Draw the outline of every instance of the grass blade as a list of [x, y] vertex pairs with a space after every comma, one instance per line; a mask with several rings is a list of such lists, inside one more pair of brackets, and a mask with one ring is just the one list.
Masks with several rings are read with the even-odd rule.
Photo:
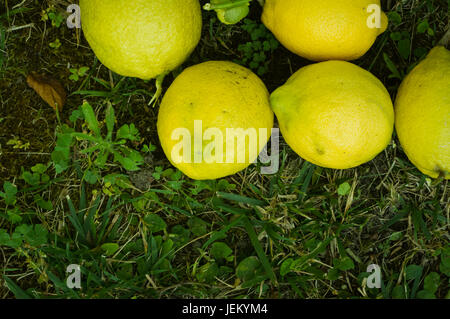
[[78, 218], [78, 215], [76, 210], [69, 196], [67, 196], [67, 198], [69, 209], [71, 214], [69, 215], [68, 216], [69, 219], [79, 235], [85, 240], [86, 239], [86, 235], [82, 226]]
[[18, 286], [15, 282], [8, 277], [7, 276], [3, 276], [4, 279], [6, 283], [7, 288], [12, 292], [17, 299], [32, 299], [32, 297]]
[[228, 200], [237, 202], [247, 204], [251, 206], [263, 206], [267, 204], [263, 201], [243, 196], [230, 193], [218, 192], [217, 191], [217, 196]]
[[258, 239], [255, 231], [250, 221], [247, 217], [243, 217], [242, 220], [245, 228], [249, 236], [253, 246], [264, 268], [272, 282], [276, 287], [278, 284], [276, 276], [264, 251]]

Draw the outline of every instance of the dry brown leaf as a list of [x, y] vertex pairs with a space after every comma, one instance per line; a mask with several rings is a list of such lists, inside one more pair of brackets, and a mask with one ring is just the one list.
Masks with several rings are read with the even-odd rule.
[[45, 75], [39, 74], [33, 72], [27, 76], [27, 84], [37, 92], [42, 99], [50, 105], [54, 109], [58, 108], [59, 111], [62, 111], [64, 105], [67, 97], [66, 92], [64, 88], [60, 82], [56, 80]]

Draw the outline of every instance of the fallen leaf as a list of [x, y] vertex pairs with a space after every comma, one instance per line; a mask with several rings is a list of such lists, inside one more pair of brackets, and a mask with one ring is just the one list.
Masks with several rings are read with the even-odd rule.
[[60, 112], [62, 110], [67, 98], [66, 92], [64, 88], [59, 81], [44, 75], [33, 72], [27, 76], [27, 83], [30, 87], [34, 89], [39, 96], [53, 108], [56, 110], [57, 107]]

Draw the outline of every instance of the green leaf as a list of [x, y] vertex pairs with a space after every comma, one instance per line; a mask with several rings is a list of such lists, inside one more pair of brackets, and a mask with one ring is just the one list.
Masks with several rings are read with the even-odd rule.
[[124, 264], [120, 266], [118, 272], [117, 270], [117, 275], [120, 279], [125, 280], [129, 280], [133, 278], [133, 265], [131, 264]]
[[341, 184], [340, 184], [337, 191], [339, 195], [344, 196], [350, 193], [351, 187], [349, 183], [345, 182]]
[[88, 125], [89, 129], [93, 132], [94, 132], [95, 136], [99, 137], [100, 135], [99, 123], [98, 122], [94, 112], [92, 108], [89, 103], [85, 102], [84, 102], [82, 106], [82, 109], [85, 120]]
[[439, 268], [440, 271], [448, 277], [450, 277], [450, 267], [445, 265], [442, 261]]
[[234, 269], [230, 267], [226, 266], [220, 266], [219, 269], [219, 276], [222, 276], [232, 274], [234, 271]]
[[21, 226], [16, 227], [14, 234], [18, 234], [19, 235], [24, 236], [33, 231], [33, 226], [31, 225], [25, 224], [19, 225]]
[[4, 182], [3, 186], [4, 192], [0, 192], [0, 197], [3, 197], [5, 201], [6, 205], [14, 205], [16, 201], [16, 195], [18, 192], [18, 191], [17, 187], [13, 184], [9, 182]]
[[419, 299], [436, 299], [436, 296], [431, 292], [427, 290], [422, 290], [418, 292], [416, 296]]
[[139, 170], [139, 168], [138, 164], [140, 164], [141, 163], [136, 163], [133, 159], [126, 157], [122, 156], [119, 152], [115, 151], [113, 151], [114, 156], [114, 160], [120, 163], [124, 169], [128, 170], [129, 171], [135, 171]]
[[423, 267], [418, 265], [408, 265], [405, 270], [405, 272], [406, 280], [410, 280], [417, 279], [421, 277], [423, 271]]
[[334, 266], [338, 269], [344, 271], [351, 270], [349, 269], [354, 269], [355, 266], [351, 258], [349, 257], [344, 257], [340, 259], [334, 259], [333, 262]]
[[232, 250], [228, 245], [222, 242], [216, 242], [212, 244], [210, 250], [211, 255], [217, 260], [222, 260], [227, 259], [228, 256], [232, 254], [233, 251]]
[[68, 164], [70, 159], [70, 149], [73, 139], [72, 134], [66, 133], [63, 134], [59, 133], [57, 135], [57, 141], [56, 146], [54, 150], [51, 155], [51, 158], [54, 164], [55, 168], [57, 174], [59, 174], [68, 168]]
[[427, 19], [425, 19], [419, 23], [417, 27], [417, 32], [420, 33], [425, 33], [429, 28], [429, 24]]
[[40, 164], [38, 164], [34, 166], [31, 169], [31, 171], [35, 173], [43, 175], [41, 174], [43, 174], [47, 171], [48, 167], [48, 165]]
[[37, 172], [33, 174], [27, 171], [24, 171], [21, 176], [24, 181], [28, 184], [32, 186], [38, 185], [40, 182], [40, 176]]
[[450, 247], [448, 247], [444, 249], [441, 254], [441, 264], [446, 267], [449, 267], [450, 269]]
[[40, 224], [36, 224], [38, 225], [35, 225], [33, 230], [30, 231], [25, 234], [25, 241], [29, 243], [31, 246], [35, 247], [39, 247], [47, 243], [48, 237], [47, 239], [48, 233], [48, 232], [46, 228], [45, 229], [43, 225]]
[[131, 141], [135, 141], [139, 139], [138, 135], [139, 133], [134, 124], [127, 125], [125, 124], [117, 131], [116, 138], [119, 139], [127, 139]]
[[171, 233], [170, 235], [173, 240], [175, 245], [179, 247], [185, 244], [189, 241], [190, 237], [190, 231], [182, 226], [180, 225], [176, 225], [171, 229]]
[[424, 289], [432, 294], [436, 293], [440, 285], [440, 278], [439, 274], [435, 272], [432, 272], [426, 276], [424, 280]]
[[207, 232], [207, 223], [201, 219], [196, 217], [192, 217], [194, 218], [190, 218], [187, 223], [190, 230], [195, 236], [200, 236], [198, 237], [205, 235]]
[[406, 297], [405, 290], [403, 286], [395, 286], [392, 291], [392, 298], [395, 299], [406, 299]]
[[144, 222], [145, 224], [152, 233], [154, 233], [165, 230], [167, 226], [167, 225], [163, 219], [157, 215], [155, 214], [150, 214], [144, 217]]
[[114, 254], [119, 249], [119, 245], [116, 243], [106, 243], [102, 245], [101, 246], [102, 250], [104, 251], [107, 256], [110, 256]]
[[69, 132], [65, 133], [58, 133], [57, 136], [57, 146], [61, 147], [62, 148], [70, 148], [73, 139], [72, 134], [74, 132]]
[[399, 231], [400, 232], [395, 232], [390, 235], [389, 240], [390, 241], [396, 241], [400, 240], [403, 236], [403, 233]]
[[21, 222], [22, 220], [22, 216], [21, 218], [19, 209], [15, 208], [14, 210], [8, 210], [7, 212], [8, 220], [13, 224], [17, 224]]
[[168, 239], [162, 244], [161, 251], [161, 256], [167, 256], [172, 253], [172, 250], [174, 246], [174, 242], [170, 239]]
[[219, 272], [219, 268], [217, 264], [215, 263], [207, 263], [199, 268], [197, 271], [196, 276], [197, 280], [201, 282], [212, 282], [218, 274]]
[[257, 257], [255, 256], [250, 256], [241, 261], [237, 267], [236, 268], [236, 276], [242, 280], [245, 281], [250, 280], [257, 276], [257, 275], [261, 273], [261, 263]]
[[331, 268], [333, 269], [329, 269], [327, 273], [327, 279], [333, 281], [333, 280], [337, 280], [338, 279], [340, 275], [339, 274], [339, 270], [335, 268]]
[[47, 201], [43, 199], [41, 195], [35, 195], [34, 197], [34, 201], [37, 205], [43, 209], [48, 211], [53, 210], [53, 205], [51, 201]]
[[238, 7], [228, 9], [224, 10], [217, 10], [218, 15], [219, 19], [222, 22], [228, 24], [236, 24], [247, 16], [249, 12], [249, 8], [247, 3], [245, 5]]
[[80, 76], [84, 76], [89, 69], [89, 67], [81, 67], [78, 71], [78, 75]]
[[100, 168], [104, 168], [104, 165], [105, 167], [107, 161], [110, 154], [109, 151], [105, 150], [104, 150], [100, 152], [100, 153], [97, 157], [94, 162], [96, 166]]
[[83, 114], [81, 110], [77, 109], [72, 112], [70, 117], [69, 118], [70, 122], [75, 123], [77, 120], [82, 119], [83, 119]]
[[386, 53], [383, 53], [383, 57], [386, 64], [388, 68], [391, 72], [392, 73], [392, 77], [399, 78], [397, 79], [402, 79], [402, 77], [400, 73], [395, 65]]
[[220, 191], [231, 191], [236, 189], [236, 184], [229, 183], [226, 179], [222, 179], [218, 181], [217, 185], [217, 189]]
[[294, 260], [292, 259], [294, 258], [288, 258], [281, 264], [280, 271], [281, 276], [284, 276], [290, 272], [291, 272], [291, 266]]
[[407, 39], [403, 39], [399, 41], [398, 42], [398, 50], [403, 59], [405, 59], [405, 60], [409, 58], [411, 51], [411, 43], [409, 38]]
[[402, 34], [399, 32], [394, 32], [390, 33], [390, 38], [394, 41], [398, 41], [402, 39]]
[[98, 173], [94, 171], [88, 170], [85, 172], [84, 179], [87, 183], [88, 183], [92, 185], [96, 184], [99, 179]]
[[9, 246], [10, 241], [10, 237], [6, 230], [4, 229], [0, 229], [0, 245], [7, 246]]
[[388, 16], [389, 20], [390, 21], [394, 24], [398, 25], [399, 24], [402, 22], [402, 18], [400, 14], [399, 13], [395, 11], [390, 11], [392, 12], [388, 12]]

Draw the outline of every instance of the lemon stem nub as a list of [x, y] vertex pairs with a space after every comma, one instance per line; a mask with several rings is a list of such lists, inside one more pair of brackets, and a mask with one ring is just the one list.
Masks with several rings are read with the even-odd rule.
[[155, 81], [156, 91], [151, 100], [149, 103], [149, 107], [150, 105], [153, 107], [155, 106], [157, 101], [161, 95], [162, 93], [162, 85], [165, 77], [168, 73], [166, 72], [156, 77]]

